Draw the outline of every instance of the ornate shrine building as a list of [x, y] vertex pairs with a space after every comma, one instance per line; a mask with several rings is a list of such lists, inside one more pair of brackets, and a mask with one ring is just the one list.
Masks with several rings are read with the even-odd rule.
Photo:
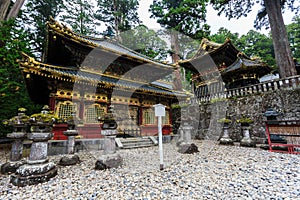
[[[36, 103], [41, 104], [48, 104], [58, 118], [66, 119], [75, 113], [81, 122], [77, 127], [80, 135], [84, 138], [95, 138], [102, 137], [101, 132], [101, 124], [96, 120], [107, 112], [108, 106], [113, 105], [119, 132], [123, 133], [145, 135], [153, 135], [157, 134], [156, 118], [154, 112], [153, 105], [159, 103], [166, 105], [166, 117], [163, 118], [163, 134], [170, 134], [172, 131], [172, 118], [170, 110], [170, 105], [186, 98], [185, 92], [172, 90], [172, 83], [160, 80], [173, 73], [175, 66], [156, 61], [127, 48], [117, 43], [111, 39], [100, 39], [88, 37], [77, 34], [57, 21], [52, 20], [47, 23], [48, 31], [47, 46], [42, 63], [24, 54], [23, 59], [20, 64], [31, 99]], [[54, 139], [66, 139], [63, 133], [67, 128], [67, 124], [55, 124], [54, 130]]]
[[198, 98], [216, 93], [221, 92], [227, 89], [231, 89], [259, 83], [259, 79], [263, 76], [271, 72], [271, 68], [260, 60], [256, 59], [252, 59], [241, 52], [235, 47], [230, 39], [227, 39], [223, 44], [219, 44], [208, 40], [209, 39], [203, 39], [197, 52], [191, 59], [180, 61], [179, 65], [192, 72], [192, 83], [194, 92]]

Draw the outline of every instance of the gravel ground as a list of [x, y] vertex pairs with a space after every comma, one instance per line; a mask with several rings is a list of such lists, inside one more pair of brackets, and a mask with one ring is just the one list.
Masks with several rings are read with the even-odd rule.
[[[82, 162], [76, 166], [58, 167], [58, 175], [48, 182], [32, 186], [18, 187], [9, 184], [9, 175], [0, 175], [0, 199], [86, 199], [140, 199], [144, 200], [155, 199], [294, 199], [300, 199], [300, 155], [294, 155], [273, 153], [257, 148], [247, 148], [236, 146], [221, 146], [211, 141], [194, 141], [200, 152], [195, 154], [189, 155], [178, 153], [174, 143], [164, 144], [164, 152], [165, 170], [159, 171], [159, 161], [158, 146], [153, 147], [118, 151], [124, 159], [124, 165], [120, 168], [101, 171], [94, 170], [96, 159], [104, 152], [100, 151], [85, 151], [78, 154]], [[57, 163], [61, 156], [49, 156], [50, 161]], [[5, 162], [5, 156], [2, 151], [0, 164]]]

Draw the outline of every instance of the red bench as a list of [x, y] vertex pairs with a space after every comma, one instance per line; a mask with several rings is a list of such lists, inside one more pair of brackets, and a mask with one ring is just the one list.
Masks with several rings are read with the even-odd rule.
[[[278, 152], [294, 154], [300, 154], [300, 122], [299, 120], [279, 121], [275, 121], [271, 120], [273, 121], [266, 121], [266, 133], [268, 141], [269, 147], [269, 151], [274, 152]], [[271, 139], [272, 135], [276, 135], [286, 140], [286, 145], [285, 143], [275, 142]], [[278, 149], [278, 147], [282, 148], [283, 149]]]

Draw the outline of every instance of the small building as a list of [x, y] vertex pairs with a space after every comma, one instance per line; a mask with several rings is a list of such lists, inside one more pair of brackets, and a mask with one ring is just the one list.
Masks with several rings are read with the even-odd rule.
[[271, 69], [268, 65], [257, 59], [252, 59], [237, 49], [229, 38], [223, 44], [219, 44], [208, 40], [209, 39], [203, 39], [198, 50], [191, 59], [180, 61], [178, 65], [192, 72], [192, 83], [195, 94], [199, 97], [209, 95], [217, 92], [221, 92], [227, 89], [231, 89], [259, 83], [259, 79], [263, 76], [271, 72]]
[[[95, 138], [102, 137], [101, 132], [101, 124], [96, 120], [105, 114], [109, 106], [113, 104], [119, 132], [134, 135], [153, 135], [157, 134], [156, 118], [154, 114], [153, 104], [161, 103], [166, 106], [166, 116], [163, 121], [163, 134], [170, 134], [172, 131], [172, 125], [171, 104], [176, 103], [181, 99], [185, 98], [185, 93], [180, 91], [174, 91], [171, 82], [161, 81], [167, 76], [173, 73], [175, 66], [166, 64], [152, 59], [138, 53], [119, 44], [111, 38], [96, 38], [88, 37], [77, 34], [65, 26], [52, 19], [47, 25], [48, 29], [47, 42], [47, 47], [43, 57], [43, 61], [40, 62], [24, 54], [23, 59], [20, 63], [30, 97], [35, 103], [42, 104], [48, 104], [50, 108], [56, 116], [62, 119], [66, 119], [75, 113], [82, 122], [76, 126], [80, 135], [84, 138]], [[54, 139], [65, 139], [63, 132], [67, 128], [67, 124], [56, 124], [54, 128]]]

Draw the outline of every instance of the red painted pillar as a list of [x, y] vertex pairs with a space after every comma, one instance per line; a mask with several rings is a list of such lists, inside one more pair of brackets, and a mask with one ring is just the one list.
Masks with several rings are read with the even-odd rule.
[[49, 106], [50, 110], [54, 111], [55, 110], [56, 102], [56, 97], [55, 99], [56, 95], [53, 93], [51, 93], [49, 97]]
[[139, 119], [138, 123], [140, 123], [137, 125], [142, 125], [143, 123], [143, 108], [141, 105], [139, 108], [139, 118], [138, 121]]

